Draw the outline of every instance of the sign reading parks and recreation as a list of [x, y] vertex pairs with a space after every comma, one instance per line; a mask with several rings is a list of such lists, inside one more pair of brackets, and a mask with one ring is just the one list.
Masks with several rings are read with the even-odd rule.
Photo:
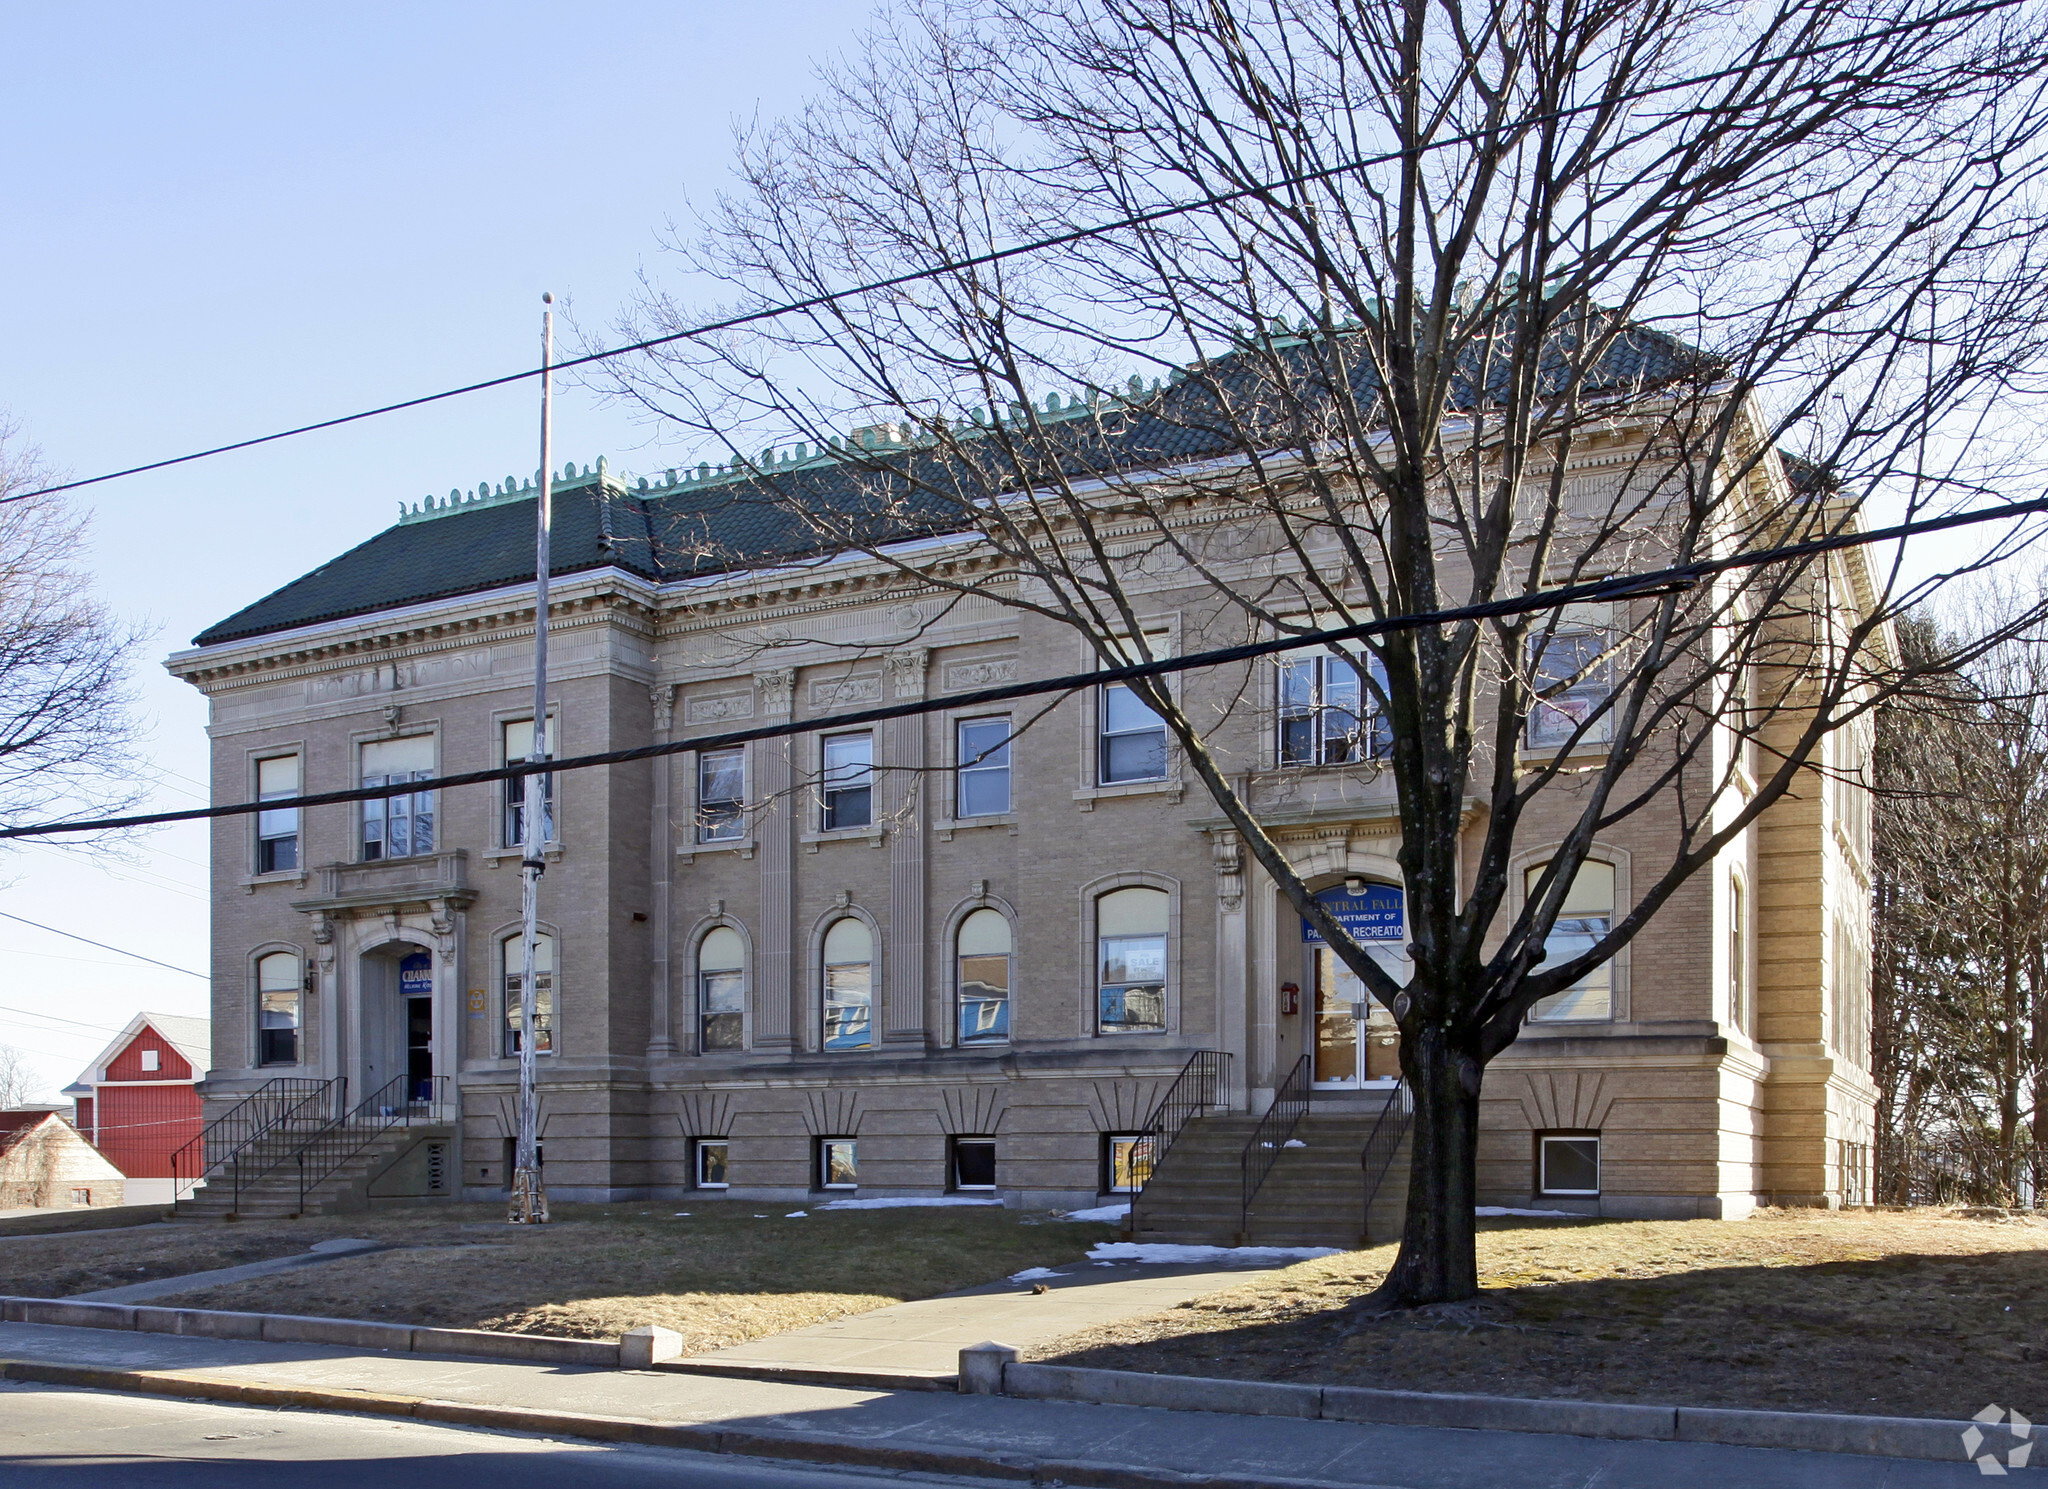
[[[1357, 893], [1341, 888], [1327, 890], [1317, 895], [1317, 902], [1358, 942], [1398, 942], [1404, 939], [1404, 898], [1402, 887], [1386, 884], [1367, 884]], [[1324, 939], [1304, 916], [1302, 920], [1302, 939], [1306, 944], [1325, 945]]]
[[430, 955], [423, 953], [414, 953], [405, 957], [399, 964], [400, 995], [404, 997], [431, 995], [433, 991], [432, 964]]

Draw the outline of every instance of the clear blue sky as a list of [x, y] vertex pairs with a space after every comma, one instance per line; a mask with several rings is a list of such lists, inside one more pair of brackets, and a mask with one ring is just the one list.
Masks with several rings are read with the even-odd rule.
[[[855, 43], [870, 0], [757, 0], [750, 5], [453, 3], [349, 6], [72, 4], [0, 8], [0, 138], [7, 140], [7, 231], [0, 235], [0, 401], [59, 466], [86, 475], [529, 365], [537, 352], [539, 291], [551, 288], [599, 327], [631, 296], [643, 266], [662, 273], [658, 231], [725, 184], [735, 118], [786, 113], [809, 91], [812, 64]], [[155, 664], [208, 624], [389, 525], [399, 502], [535, 467], [533, 393], [524, 386], [82, 493], [96, 520], [92, 564], [106, 600], [156, 631], [140, 679], [164, 808], [193, 805], [206, 754], [202, 700]], [[160, 832], [130, 862], [99, 867], [44, 847], [0, 854], [0, 909], [203, 972], [208, 962], [203, 830]], [[206, 984], [0, 920], [0, 1040], [33, 1055], [53, 1097], [136, 1010], [204, 1014]], [[657, 467], [646, 431], [572, 393], [558, 405], [558, 458]]]

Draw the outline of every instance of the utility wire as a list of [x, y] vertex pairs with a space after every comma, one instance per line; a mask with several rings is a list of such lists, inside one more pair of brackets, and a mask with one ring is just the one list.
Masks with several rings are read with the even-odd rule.
[[[1017, 258], [1407, 158], [1410, 154], [1484, 142], [1498, 132], [1477, 130], [1425, 142], [1414, 151], [1392, 150], [1156, 208], [1100, 223], [793, 301], [786, 301], [552, 364], [554, 372], [589, 365], [797, 313], [824, 308], [842, 301]], [[1672, 92], [1768, 71], [1786, 63], [2004, 10], [2021, 4], [2023, 0], [1986, 0], [1937, 15], [1914, 19], [1762, 58], [1751, 58], [1722, 69], [1643, 87], [1519, 119], [1521, 129], [1591, 111], [1606, 110]], [[2, 503], [55, 494], [215, 457], [537, 378], [545, 369], [535, 367], [180, 455], [0, 497]]]
[[1, 910], [0, 917], [92, 946], [203, 980], [209, 980], [206, 974], [179, 967], [118, 947], [95, 941], [76, 934], [45, 925]]
[[1071, 693], [1102, 684], [1167, 675], [1344, 641], [1355, 641], [1428, 626], [1507, 617], [1594, 601], [1641, 598], [1691, 589], [1714, 575], [1980, 523], [2048, 513], [2048, 496], [1862, 532], [1844, 533], [1630, 575], [1620, 575], [1503, 599], [1320, 630], [1151, 661], [806, 719], [550, 761], [524, 762], [381, 787], [366, 787], [173, 812], [0, 828], [0, 840], [89, 831], [105, 831], [373, 800], [725, 748], [736, 745], [1056, 693]]
[[32, 1010], [0, 1005], [0, 1012], [41, 1019], [54, 1023], [71, 1025], [75, 1027], [110, 1035], [120, 1033], [120, 1027], [90, 1024]]

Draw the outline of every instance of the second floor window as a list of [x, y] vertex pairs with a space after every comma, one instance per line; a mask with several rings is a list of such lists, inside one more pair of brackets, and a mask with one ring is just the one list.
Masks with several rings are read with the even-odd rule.
[[[503, 781], [503, 846], [512, 848], [524, 846], [524, 809], [526, 777]], [[508, 764], [523, 762], [531, 757], [534, 743], [534, 731], [531, 719], [504, 722], [501, 728], [501, 763]], [[552, 843], [558, 841], [554, 797], [554, 776], [550, 773], [541, 775], [542, 843]], [[551, 716], [548, 722], [545, 758], [551, 760], [558, 751], [558, 722]]]
[[744, 833], [745, 755], [744, 746], [698, 753], [697, 840], [704, 843], [737, 840]]
[[[299, 867], [299, 811], [293, 808], [259, 812], [257, 825], [258, 847], [256, 870], [259, 874], [294, 870]], [[300, 763], [298, 755], [285, 755], [257, 761], [257, 794], [260, 801], [275, 800], [300, 795]]]
[[[410, 792], [362, 803], [361, 828], [362, 856], [365, 861], [430, 853], [435, 849], [435, 798], [433, 792]], [[430, 734], [364, 744], [360, 747], [360, 784], [369, 788], [431, 778], [434, 772], [434, 739]]]
[[1605, 707], [1613, 691], [1612, 649], [1614, 642], [1605, 606], [1568, 605], [1553, 630], [1539, 630], [1529, 641], [1530, 685], [1535, 695], [1527, 719], [1527, 741], [1531, 748], [1559, 748], [1575, 740], [1578, 745], [1604, 744], [1612, 738], [1612, 712]]
[[1387, 752], [1384, 721], [1362, 683], [1358, 668], [1345, 657], [1319, 654], [1286, 658], [1279, 665], [1279, 716], [1278, 761], [1283, 766], [1340, 765], [1384, 757]]
[[873, 819], [873, 736], [869, 732], [826, 736], [822, 743], [823, 769], [821, 787], [823, 802], [822, 826], [826, 831], [870, 826]]
[[1107, 684], [1100, 690], [1098, 710], [1099, 732], [1099, 780], [1104, 785], [1164, 778], [1167, 768], [1167, 732], [1164, 722], [1125, 684]]
[[957, 787], [955, 809], [958, 818], [1003, 814], [1011, 811], [1011, 722], [1008, 717], [962, 720], [956, 726]]

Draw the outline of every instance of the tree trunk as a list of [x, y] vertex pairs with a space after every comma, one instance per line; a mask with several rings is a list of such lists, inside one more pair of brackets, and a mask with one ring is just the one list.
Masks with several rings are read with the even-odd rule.
[[1408, 1307], [1466, 1299], [1477, 1294], [1475, 1214], [1476, 1194], [1476, 1147], [1483, 1062], [1442, 1025], [1417, 1022], [1416, 1028], [1403, 1030], [1401, 1065], [1414, 1101], [1412, 1152], [1402, 1246], [1394, 1270], [1366, 1303], [1375, 1307]]

